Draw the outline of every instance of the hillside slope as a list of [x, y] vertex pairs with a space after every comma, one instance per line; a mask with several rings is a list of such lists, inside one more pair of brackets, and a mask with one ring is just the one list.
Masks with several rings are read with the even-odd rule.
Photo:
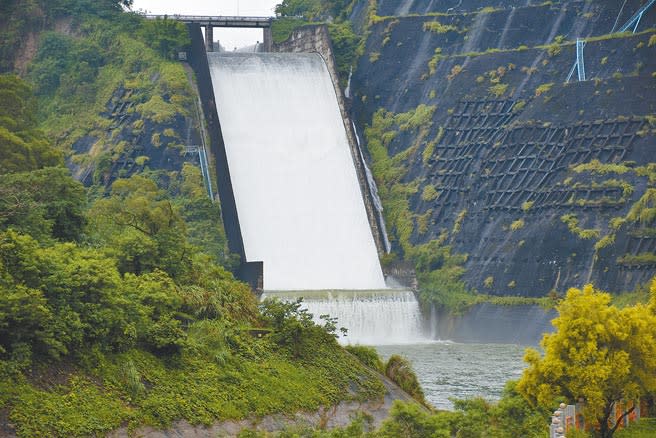
[[[460, 254], [459, 260], [432, 258], [425, 267], [437, 271], [450, 264], [464, 268], [449, 277], [464, 280], [468, 289], [496, 295], [541, 296], [592, 281], [601, 288], [620, 292], [647, 282], [656, 271], [656, 165], [653, 152], [656, 129], [656, 7], [644, 14], [636, 33], [608, 34], [629, 19], [642, 2], [628, 1], [621, 12], [617, 2], [560, 1], [535, 4], [526, 1], [462, 2], [409, 1], [397, 2], [381, 0], [370, 20], [365, 51], [353, 76], [353, 114], [366, 138], [374, 174], [380, 187], [395, 252], [401, 257], [417, 259], [426, 245], [441, 246], [448, 254]], [[569, 83], [564, 83], [576, 59], [576, 38], [584, 38], [585, 81], [578, 81], [576, 70]]]

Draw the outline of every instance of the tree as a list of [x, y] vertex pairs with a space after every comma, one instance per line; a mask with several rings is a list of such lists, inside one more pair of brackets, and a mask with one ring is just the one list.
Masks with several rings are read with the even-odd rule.
[[67, 169], [63, 168], [47, 168], [28, 172], [0, 175], [0, 227], [5, 228], [10, 227], [22, 232], [27, 233], [38, 240], [43, 241], [52, 237], [65, 241], [79, 240], [86, 222], [84, 212], [86, 205], [86, 194], [83, 186], [71, 177]]
[[[559, 315], [553, 322], [556, 332], [545, 335], [541, 343], [544, 350], [544, 357], [532, 348], [527, 351], [525, 358], [529, 365], [518, 385], [518, 390], [533, 403], [548, 408], [553, 408], [557, 397], [561, 396], [572, 402], [584, 400], [586, 417], [598, 420], [599, 434], [602, 438], [612, 437], [620, 422], [616, 420], [614, 426], [609, 424], [613, 414], [614, 403], [624, 400], [633, 400], [656, 391], [656, 315], [652, 301], [651, 307], [640, 304], [622, 309], [610, 305], [610, 294], [595, 291], [592, 285], [587, 285], [581, 290], [573, 288], [568, 291], [566, 298], [557, 308]], [[656, 278], [652, 284], [652, 293], [656, 296]], [[634, 409], [630, 408], [625, 414]]]
[[128, 179], [119, 179], [112, 184], [111, 197], [98, 200], [93, 206], [90, 213], [96, 238], [102, 244], [108, 245], [108, 252], [118, 260], [120, 271], [138, 274], [160, 269], [174, 277], [182, 275], [189, 269], [191, 262], [191, 250], [186, 240], [187, 233], [184, 222], [179, 212], [173, 205], [164, 192], [151, 180], [142, 176], [136, 175]]
[[175, 55], [177, 51], [181, 50], [190, 45], [190, 40], [186, 26], [182, 23], [178, 21], [165, 17], [162, 19], [158, 18], [153, 20], [144, 20], [139, 34], [146, 43], [149, 46], [158, 52], [162, 57], [171, 58]]
[[0, 174], [32, 170], [47, 166], [54, 166], [63, 164], [62, 155], [52, 147], [42, 131], [37, 128], [36, 115], [36, 101], [29, 85], [17, 76], [13, 75], [0, 75]]
[[[259, 305], [266, 324], [274, 330], [270, 337], [275, 343], [284, 348], [288, 349], [294, 358], [308, 358], [319, 350], [320, 344], [335, 344], [337, 338], [335, 320], [328, 315], [320, 315], [320, 319], [324, 320], [324, 325], [318, 325], [314, 323], [313, 316], [306, 308], [302, 308], [302, 297], [292, 302], [288, 302], [267, 298]], [[344, 333], [345, 329], [339, 329]]]

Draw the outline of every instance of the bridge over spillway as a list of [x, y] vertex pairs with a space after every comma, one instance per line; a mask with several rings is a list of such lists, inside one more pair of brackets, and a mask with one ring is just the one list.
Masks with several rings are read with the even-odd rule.
[[144, 15], [148, 19], [169, 19], [183, 22], [189, 24], [195, 24], [204, 28], [205, 38], [205, 46], [208, 52], [214, 51], [213, 40], [213, 28], [263, 28], [263, 42], [265, 51], [269, 51], [272, 43], [271, 27], [274, 17], [224, 16], [186, 15]]

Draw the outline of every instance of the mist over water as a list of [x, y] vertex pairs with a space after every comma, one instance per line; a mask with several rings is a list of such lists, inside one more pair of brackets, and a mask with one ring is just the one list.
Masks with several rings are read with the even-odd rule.
[[385, 285], [370, 227], [367, 218], [343, 122], [330, 76], [322, 58], [317, 54], [207, 53], [218, 112], [225, 144], [247, 261], [264, 261], [264, 290], [384, 289]]

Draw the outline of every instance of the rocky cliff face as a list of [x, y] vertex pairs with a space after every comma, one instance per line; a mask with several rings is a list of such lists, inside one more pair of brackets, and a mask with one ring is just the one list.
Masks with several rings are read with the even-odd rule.
[[[403, 197], [385, 199], [388, 225], [398, 254], [410, 245], [418, 245], [439, 239], [459, 253], [467, 254], [464, 279], [470, 288], [493, 294], [538, 296], [591, 281], [605, 290], [624, 291], [648, 280], [656, 271], [656, 167], [654, 151], [656, 128], [656, 7], [645, 12], [635, 33], [610, 34], [628, 21], [644, 1], [602, 2], [563, 1], [538, 4], [528, 1], [492, 1], [482, 10], [476, 1], [379, 0], [365, 49], [353, 77], [353, 114], [360, 132], [365, 131], [378, 184]], [[576, 62], [576, 38], [586, 38], [583, 50], [587, 80], [579, 81], [576, 68], [569, 83], [565, 81]], [[388, 162], [382, 164], [377, 144], [384, 148]]]

